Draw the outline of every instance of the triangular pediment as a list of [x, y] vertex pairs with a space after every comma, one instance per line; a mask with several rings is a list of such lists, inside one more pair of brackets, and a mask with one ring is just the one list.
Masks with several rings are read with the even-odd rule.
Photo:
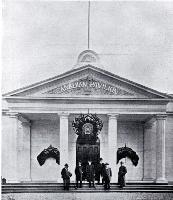
[[70, 81], [63, 84], [45, 92], [42, 94], [57, 95], [67, 95], [69, 94], [73, 96], [80, 95], [93, 95], [91, 96], [104, 95], [108, 96], [110, 95], [114, 95], [125, 96], [123, 95], [133, 96], [135, 95], [133, 92], [128, 90], [127, 88], [119, 87], [116, 85], [110, 82], [103, 80], [101, 80], [97, 77], [89, 75], [85, 76], [87, 77], [79, 78], [80, 79]]
[[109, 72], [96, 67], [90, 65], [86, 65], [88, 66], [81, 67], [67, 72], [63, 74], [29, 86], [9, 93], [4, 95], [6, 97], [36, 97], [49, 97], [47, 98], [56, 97], [95, 97], [102, 98], [100, 97], [111, 98], [165, 98], [169, 98], [169, 96], [138, 84], [128, 80], [115, 75]]

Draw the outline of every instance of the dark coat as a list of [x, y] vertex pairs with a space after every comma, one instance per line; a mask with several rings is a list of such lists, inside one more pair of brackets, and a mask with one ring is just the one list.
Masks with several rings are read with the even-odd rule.
[[82, 170], [82, 166], [76, 166], [75, 170], [76, 180], [78, 181], [82, 181], [82, 172], [83, 174]]
[[71, 172], [67, 171], [69, 170], [64, 167], [61, 172], [61, 177], [64, 179], [70, 179], [71, 175], [72, 176]]
[[98, 181], [100, 181], [100, 176], [104, 177], [103, 176], [103, 172], [105, 168], [105, 167], [104, 163], [98, 163], [95, 168], [95, 179]]
[[94, 181], [95, 177], [95, 172], [94, 165], [90, 164], [92, 165], [87, 165], [86, 168], [86, 175], [87, 181]]
[[110, 181], [112, 176], [112, 172], [111, 168], [107, 168], [106, 170], [105, 168], [104, 179], [105, 180], [106, 180]]
[[125, 186], [125, 175], [127, 172], [127, 170], [125, 166], [120, 166], [118, 174], [118, 182], [121, 187]]
[[109, 181], [110, 182], [112, 176], [112, 172], [111, 168], [106, 168], [108, 169], [104, 169], [103, 176], [103, 177], [105, 181]]
[[100, 163], [96, 164], [95, 169], [95, 179], [99, 181], [100, 179], [101, 174], [102, 170], [102, 165], [103, 164]]

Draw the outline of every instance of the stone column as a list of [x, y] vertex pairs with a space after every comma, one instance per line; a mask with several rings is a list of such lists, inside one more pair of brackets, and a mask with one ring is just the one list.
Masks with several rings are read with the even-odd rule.
[[9, 124], [9, 132], [7, 133], [8, 135], [8, 148], [7, 146], [8, 152], [8, 167], [7, 169], [8, 173], [7, 182], [14, 183], [18, 182], [18, 173], [17, 156], [17, 148], [18, 130], [18, 113], [8, 113], [9, 117], [10, 117]]
[[116, 165], [117, 161], [117, 122], [118, 114], [108, 114], [109, 119], [108, 122], [108, 161], [112, 170], [112, 182], [116, 182], [118, 181], [118, 177], [117, 164]]
[[166, 115], [157, 115], [156, 118], [156, 183], [167, 183], [167, 181], [165, 177], [165, 125]]
[[70, 114], [66, 113], [62, 113], [58, 116], [60, 116], [60, 164], [61, 168], [64, 167], [64, 164], [69, 162], [68, 157], [68, 115]]
[[155, 151], [156, 153], [155, 146], [155, 140], [156, 129], [155, 125], [153, 121], [149, 121], [144, 124], [143, 125], [144, 132], [142, 133], [144, 134], [143, 137], [143, 157], [143, 181], [153, 182], [155, 178], [155, 168], [156, 158]]
[[31, 168], [30, 164], [31, 160], [31, 151], [30, 147], [31, 147], [30, 141], [31, 143], [30, 129], [31, 123], [27, 122], [28, 121], [23, 121], [22, 124], [22, 139], [21, 143], [22, 141], [21, 148], [22, 146], [21, 150], [22, 150], [20, 153], [21, 158], [20, 161], [21, 159], [20, 168], [21, 169], [20, 176], [21, 177], [20, 180], [23, 181], [31, 181]]

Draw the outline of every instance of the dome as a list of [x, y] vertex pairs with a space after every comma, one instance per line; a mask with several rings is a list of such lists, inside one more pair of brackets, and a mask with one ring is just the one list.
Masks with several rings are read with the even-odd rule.
[[98, 63], [99, 61], [99, 57], [98, 56], [94, 51], [90, 50], [86, 50], [82, 52], [81, 52], [79, 56], [78, 57], [77, 63], [80, 64], [85, 64], [94, 63]]

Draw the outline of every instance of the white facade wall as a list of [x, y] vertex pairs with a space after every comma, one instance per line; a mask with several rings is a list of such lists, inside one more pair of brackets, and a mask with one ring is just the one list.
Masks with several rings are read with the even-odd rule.
[[141, 123], [129, 122], [119, 122], [118, 125], [118, 148], [121, 147], [125, 146], [126, 143], [126, 146], [132, 149], [136, 152], [139, 157], [139, 161], [137, 166], [136, 167], [132, 164], [131, 160], [127, 158], [123, 160], [127, 168], [126, 180], [131, 180], [129, 181], [136, 180], [142, 180], [143, 176], [143, 128]]
[[41, 121], [34, 121], [32, 122], [31, 131], [31, 177], [32, 181], [57, 181], [60, 177], [60, 166], [57, 164], [55, 159], [47, 159], [44, 165], [40, 166], [37, 160], [37, 156], [45, 149], [49, 147], [51, 145], [56, 148], [60, 149], [59, 137], [60, 139], [59, 132], [59, 121], [58, 121], [39, 120]]
[[[1, 135], [2, 143], [2, 177], [6, 178], [7, 182], [24, 181], [29, 181], [29, 174], [31, 171], [31, 181], [62, 181], [60, 173], [61, 169], [54, 159], [48, 159], [43, 166], [40, 166], [37, 160], [39, 153], [50, 145], [59, 149], [60, 150], [59, 120], [45, 120], [31, 121], [30, 142], [28, 135], [23, 135], [24, 130], [21, 122], [20, 121], [5, 115], [6, 116], [2, 116], [2, 137]], [[118, 121], [118, 147], [121, 147], [125, 145], [136, 151], [140, 159], [137, 167], [133, 166], [131, 160], [127, 159], [124, 159], [128, 172], [126, 178], [128, 180], [154, 180], [156, 176], [156, 126], [154, 122], [151, 126], [145, 126], [144, 133], [142, 124], [134, 122], [124, 122]], [[169, 181], [173, 181], [173, 168], [172, 170], [173, 162], [173, 126], [172, 128], [173, 121], [173, 117], [169, 116], [166, 121], [166, 179]], [[77, 135], [75, 134], [71, 125], [75, 115], [69, 115], [69, 168], [73, 174], [72, 181], [75, 181], [74, 171], [76, 160], [76, 143]], [[104, 123], [103, 128], [99, 136], [100, 140], [100, 155], [106, 163], [107, 159], [108, 135], [108, 115], [98, 115]], [[29, 157], [29, 143], [31, 147], [30, 152], [32, 157]], [[14, 139], [16, 139], [16, 146], [12, 144]], [[15, 121], [17, 124], [17, 129], [13, 129], [16, 127]], [[17, 150], [17, 156], [14, 154]], [[17, 162], [17, 171], [15, 165]], [[23, 140], [24, 144], [20, 144]], [[30, 164], [30, 170], [29, 167], [29, 162]]]

